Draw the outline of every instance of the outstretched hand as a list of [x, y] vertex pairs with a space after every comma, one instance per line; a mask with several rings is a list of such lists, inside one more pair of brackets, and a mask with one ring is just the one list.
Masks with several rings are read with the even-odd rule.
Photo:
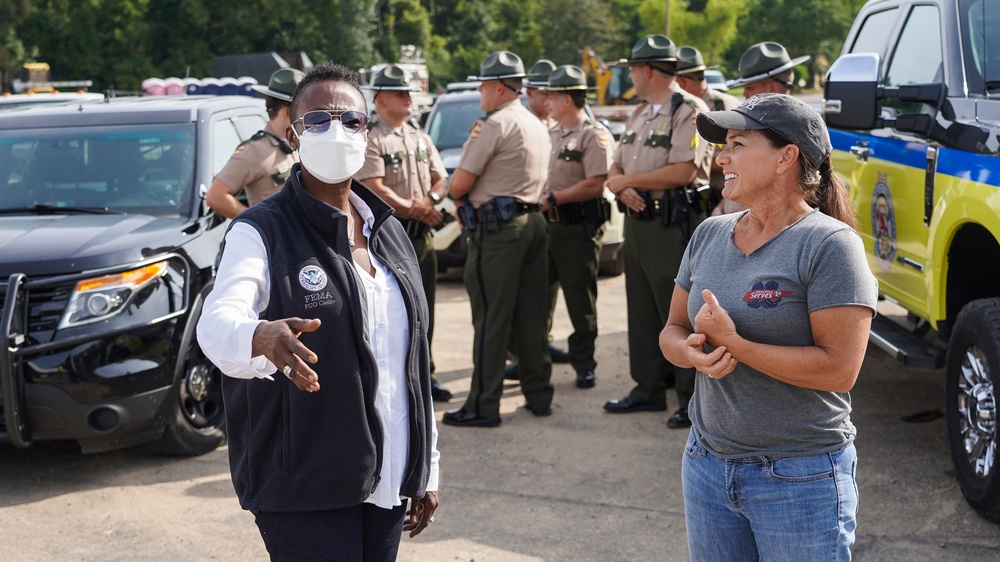
[[321, 321], [317, 319], [288, 318], [274, 321], [266, 321], [259, 324], [254, 332], [252, 344], [252, 357], [263, 355], [273, 364], [301, 390], [312, 392], [319, 391], [318, 375], [308, 365], [317, 363], [318, 357], [297, 338], [301, 333], [314, 331], [319, 328]]

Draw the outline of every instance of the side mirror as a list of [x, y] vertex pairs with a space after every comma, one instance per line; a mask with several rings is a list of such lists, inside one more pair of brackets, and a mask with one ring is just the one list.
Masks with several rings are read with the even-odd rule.
[[832, 128], [859, 130], [867, 130], [878, 128], [880, 111], [878, 82], [881, 75], [881, 60], [879, 55], [873, 53], [846, 54], [837, 59], [827, 73], [822, 108], [827, 125]]
[[[858, 53], [841, 56], [828, 71], [823, 102], [823, 113], [829, 127], [842, 129], [867, 130], [890, 126], [900, 131], [915, 133], [926, 137], [931, 134], [939, 110], [943, 105], [947, 92], [945, 84], [910, 84], [892, 88], [880, 86], [881, 60], [876, 53]], [[904, 103], [928, 104], [934, 109], [929, 113], [898, 113], [894, 119], [882, 118], [882, 102], [887, 99], [898, 100]]]

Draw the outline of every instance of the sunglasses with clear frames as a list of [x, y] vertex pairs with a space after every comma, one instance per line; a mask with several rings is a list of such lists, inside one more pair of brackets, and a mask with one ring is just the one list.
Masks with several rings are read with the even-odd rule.
[[339, 121], [347, 133], [358, 133], [366, 129], [368, 125], [369, 119], [366, 113], [355, 111], [317, 110], [313, 110], [305, 113], [292, 124], [302, 122], [304, 130], [316, 134], [323, 133], [329, 130], [330, 123], [335, 120]]

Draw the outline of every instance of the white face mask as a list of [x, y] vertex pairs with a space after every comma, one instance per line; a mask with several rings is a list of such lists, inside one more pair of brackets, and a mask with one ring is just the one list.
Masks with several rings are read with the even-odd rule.
[[300, 162], [314, 177], [328, 184], [340, 183], [350, 178], [361, 169], [364, 163], [367, 144], [365, 136], [361, 133], [348, 133], [339, 122], [333, 122], [325, 133], [312, 133], [307, 130], [300, 135], [292, 128], [299, 140], [298, 150]]

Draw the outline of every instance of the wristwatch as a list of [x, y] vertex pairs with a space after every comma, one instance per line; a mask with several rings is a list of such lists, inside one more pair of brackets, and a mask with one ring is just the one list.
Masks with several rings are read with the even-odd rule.
[[557, 206], [557, 202], [555, 194], [553, 192], [549, 192], [547, 199], [548, 204], [552, 207], [556, 207]]
[[442, 198], [437, 192], [431, 191], [430, 191], [428, 195], [434, 204], [438, 204], [442, 202]]

